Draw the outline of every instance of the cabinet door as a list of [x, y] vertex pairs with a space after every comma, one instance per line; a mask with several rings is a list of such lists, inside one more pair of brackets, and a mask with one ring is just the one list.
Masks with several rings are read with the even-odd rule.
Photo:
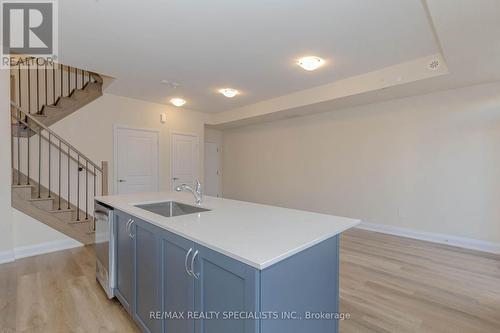
[[196, 333], [258, 333], [258, 321], [251, 319], [245, 320], [224, 318], [224, 314], [241, 314], [246, 315], [258, 312], [259, 306], [259, 273], [256, 269], [202, 246], [197, 246], [198, 254], [195, 259], [195, 271], [198, 276], [195, 285], [195, 311], [204, 313], [219, 312], [219, 318], [196, 320]]
[[134, 318], [143, 331], [143, 332], [158, 333], [162, 332], [162, 321], [151, 314], [162, 312], [161, 293], [161, 239], [159, 229], [152, 225], [143, 221], [134, 218], [134, 222], [131, 228], [132, 235], [135, 241], [135, 260], [134, 299], [133, 310]]
[[187, 270], [190, 264], [190, 259], [194, 252], [194, 244], [190, 241], [178, 236], [169, 233], [164, 235], [163, 242], [163, 258], [164, 262], [163, 283], [165, 312], [173, 315], [182, 314], [183, 317], [165, 319], [165, 333], [194, 333], [194, 321], [187, 318], [189, 312], [194, 312], [194, 278], [188, 274]]
[[133, 278], [133, 241], [130, 235], [127, 227], [131, 217], [126, 214], [119, 211], [115, 211], [114, 215], [116, 247], [115, 249], [116, 257], [116, 284], [115, 293], [117, 297], [126, 310], [131, 314]]

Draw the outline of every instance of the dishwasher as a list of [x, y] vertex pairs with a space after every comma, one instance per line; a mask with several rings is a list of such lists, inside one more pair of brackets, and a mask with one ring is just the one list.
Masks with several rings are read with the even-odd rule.
[[115, 265], [114, 260], [115, 256], [114, 217], [113, 208], [97, 201], [96, 200], [94, 213], [95, 223], [95, 242], [96, 264], [96, 278], [103, 288], [107, 295], [110, 299], [114, 297], [115, 279], [115, 274], [114, 269]]

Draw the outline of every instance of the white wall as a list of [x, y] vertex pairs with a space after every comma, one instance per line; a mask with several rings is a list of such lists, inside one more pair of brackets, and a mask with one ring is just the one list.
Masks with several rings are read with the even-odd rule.
[[61, 233], [21, 212], [15, 209], [12, 209], [12, 217], [13, 239], [14, 252], [16, 259], [32, 255], [36, 255], [49, 252], [81, 246], [84, 245]]
[[221, 145], [223, 141], [223, 132], [220, 130], [212, 129], [214, 128], [205, 127], [205, 132], [204, 134], [205, 142], [217, 143], [217, 144]]
[[0, 263], [14, 260], [14, 258], [20, 258], [31, 255], [49, 252], [53, 251], [77, 246], [81, 246], [81, 244], [22, 213], [16, 210], [11, 207], [11, 151], [10, 112], [10, 71], [6, 70], [0, 70], [0, 112], [1, 116], [0, 121], [0, 212]]
[[[63, 201], [68, 199], [68, 168], [69, 172], [70, 185], [69, 190], [71, 203], [76, 206], [78, 204], [82, 211], [88, 209], [89, 214], [93, 216], [93, 202], [94, 184], [93, 167], [89, 164], [89, 172], [86, 176], [86, 170], [78, 171], [77, 155], [72, 151], [70, 160], [65, 153], [61, 153], [60, 168], [59, 167], [59, 156], [58, 141], [52, 138], [52, 145], [49, 145], [48, 139], [42, 140], [40, 147], [38, 140], [40, 135], [34, 135], [29, 139], [30, 149], [30, 171], [28, 174], [28, 139], [22, 138], [14, 141], [13, 149], [14, 153], [14, 168], [21, 171], [21, 173], [27, 175], [41, 185], [48, 189], [50, 180], [50, 190], [59, 195], [59, 174], [61, 179], [60, 193]], [[101, 187], [101, 176], [98, 174], [95, 180], [96, 186], [96, 193], [100, 193]], [[38, 173], [39, 147], [41, 153], [40, 159], [42, 167], [39, 179]], [[80, 178], [80, 189], [76, 186], [78, 178]], [[62, 145], [62, 151], [67, 152], [67, 147]], [[85, 161], [81, 160], [79, 164], [85, 166]], [[17, 155], [19, 150], [21, 154], [18, 161]], [[48, 138], [48, 133], [41, 134]], [[49, 161], [51, 167], [48, 169]], [[51, 176], [49, 179], [49, 169]]]
[[[113, 124], [119, 124], [133, 127], [146, 128], [160, 129], [160, 190], [169, 190], [170, 178], [170, 135], [172, 131], [198, 134], [200, 145], [200, 177], [203, 178], [203, 148], [205, 115], [200, 113], [113, 95], [106, 94], [53, 126], [51, 128], [93, 160], [97, 162], [104, 160], [109, 162], [110, 191], [113, 191]], [[0, 90], [6, 97], [0, 99], [6, 101], [3, 120], [0, 140], [5, 143], [0, 146], [0, 170], [1, 184], [5, 184], [0, 190], [0, 207], [5, 216], [0, 221], [0, 262], [13, 258], [2, 260], [2, 256], [13, 256], [20, 257], [65, 248], [70, 248], [81, 244], [20, 212], [12, 209], [10, 204], [11, 184], [10, 142], [9, 93], [9, 71], [2, 71], [2, 83]], [[167, 112], [167, 121], [164, 125], [160, 123], [160, 114]], [[57, 180], [54, 175], [52, 185], [56, 186]], [[32, 176], [36, 176], [36, 172], [32, 169]], [[42, 176], [42, 183], [46, 185], [46, 181]], [[21, 164], [25, 166], [26, 162], [22, 159]], [[43, 156], [47, 156], [45, 147]], [[32, 149], [34, 155], [38, 149]], [[32, 145], [36, 143], [34, 139]]]
[[[109, 168], [110, 192], [113, 191], [113, 128], [114, 124], [140, 128], [158, 129], [160, 133], [160, 190], [170, 190], [170, 162], [171, 132], [182, 132], [199, 135], [199, 175], [203, 179], [203, 156], [204, 124], [206, 115], [198, 112], [171, 107], [161, 104], [154, 103], [108, 94], [104, 95], [86, 106], [50, 127], [95, 162], [109, 161]], [[167, 113], [167, 122], [162, 124], [159, 119], [161, 113]]]
[[10, 70], [0, 70], [0, 158], [0, 244], [0, 262], [9, 260], [12, 255], [13, 242], [12, 241], [12, 224], [11, 201], [11, 176], [10, 125]]
[[500, 243], [500, 84], [490, 84], [408, 98], [315, 115], [224, 131], [223, 182], [225, 197], [359, 218], [367, 222]]

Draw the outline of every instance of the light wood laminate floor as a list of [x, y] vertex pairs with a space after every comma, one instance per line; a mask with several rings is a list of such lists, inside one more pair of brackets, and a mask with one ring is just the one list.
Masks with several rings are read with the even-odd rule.
[[[492, 255], [414, 240], [359, 230], [350, 230], [343, 235], [341, 243], [341, 311], [351, 313], [351, 318], [340, 323], [341, 332], [454, 332], [500, 332], [500, 256]], [[109, 301], [95, 280], [95, 255], [91, 246], [23, 259], [9, 264], [0, 265], [0, 333], [23, 332], [49, 333], [140, 332], [117, 301]]]

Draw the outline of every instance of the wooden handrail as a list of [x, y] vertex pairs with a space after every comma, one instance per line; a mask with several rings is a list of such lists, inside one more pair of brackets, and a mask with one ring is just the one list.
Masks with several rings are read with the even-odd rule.
[[[48, 132], [71, 150], [75, 152], [79, 156], [86, 162], [87, 162], [98, 171], [102, 173], [102, 169], [94, 163], [87, 157], [77, 149], [46, 126], [30, 114], [23, 110], [12, 101], [11, 102], [11, 106], [21, 113], [26, 117], [44, 130]], [[19, 121], [21, 121], [31, 130], [32, 130], [29, 125], [21, 119], [17, 119], [17, 116], [13, 116]]]
[[[76, 221], [79, 222], [81, 217], [88, 221], [92, 215], [88, 213], [92, 205], [88, 203], [97, 195], [108, 195], [108, 161], [102, 161], [99, 166], [75, 147], [52, 130], [34, 115], [43, 115], [45, 106], [54, 105], [63, 97], [69, 97], [77, 90], [84, 89], [90, 83], [103, 84], [103, 79], [99, 74], [69, 66], [59, 65], [59, 92], [56, 94], [56, 74], [52, 71], [52, 97], [49, 105], [48, 74], [48, 69], [56, 70], [54, 62], [48, 67], [46, 62], [39, 68], [38, 59], [35, 66], [36, 73], [36, 96], [32, 96], [30, 73], [30, 62], [38, 58], [28, 57], [19, 61], [27, 62], [27, 70], [26, 74], [28, 79], [26, 94], [27, 102], [25, 107], [22, 92], [22, 86], [21, 63], [18, 63], [18, 94], [14, 93], [17, 87], [11, 78], [11, 123], [17, 130], [16, 134], [12, 133], [12, 167], [14, 171], [14, 137], [17, 136], [17, 169], [18, 178], [17, 185], [21, 185], [21, 151], [20, 138], [26, 131], [27, 137], [26, 153], [27, 157], [27, 166], [26, 185], [30, 185], [30, 158], [36, 158], [30, 154], [30, 139], [31, 135], [38, 135], [37, 146], [38, 152], [35, 163], [37, 174], [38, 198], [42, 199], [42, 173], [46, 173], [48, 186], [47, 198], [52, 198], [52, 194], [58, 197], [58, 210], [62, 210], [62, 170], [66, 168], [67, 185], [66, 197], [67, 209], [71, 208], [72, 201], [76, 201]], [[65, 69], [67, 73], [67, 96], [64, 95], [63, 73]], [[51, 167], [57, 168], [58, 182], [53, 182], [51, 178], [52, 174]], [[39, 80], [40, 68], [42, 69], [41, 77], [44, 88], [40, 96]], [[30, 104], [34, 97], [36, 101], [36, 113], [31, 114], [32, 110]], [[100, 189], [98, 189], [97, 179], [100, 173], [101, 179]], [[73, 176], [70, 171], [76, 164], [77, 169]], [[45, 100], [42, 107], [39, 107], [40, 97]], [[66, 160], [64, 167], [61, 162], [63, 154]], [[51, 185], [57, 185], [57, 191], [52, 191]], [[94, 184], [89, 186], [89, 176]], [[42, 150], [42, 144], [49, 150]], [[80, 207], [85, 210], [80, 215]], [[19, 105], [15, 103], [17, 96]], [[74, 82], [74, 88], [70, 85]]]

